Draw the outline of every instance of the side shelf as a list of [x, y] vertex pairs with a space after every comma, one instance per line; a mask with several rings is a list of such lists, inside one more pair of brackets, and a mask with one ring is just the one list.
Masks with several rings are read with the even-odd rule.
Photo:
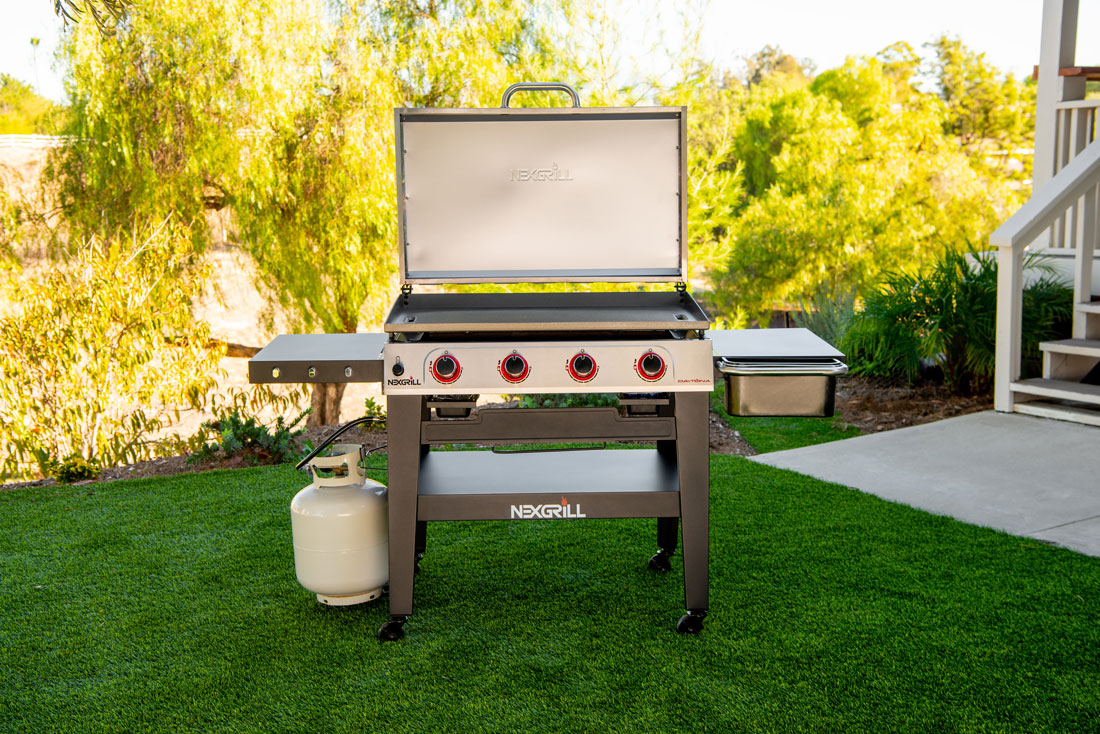
[[383, 362], [381, 352], [388, 338], [387, 334], [373, 333], [350, 334], [295, 334], [278, 336], [248, 362], [249, 383], [350, 383], [381, 382], [383, 378]]

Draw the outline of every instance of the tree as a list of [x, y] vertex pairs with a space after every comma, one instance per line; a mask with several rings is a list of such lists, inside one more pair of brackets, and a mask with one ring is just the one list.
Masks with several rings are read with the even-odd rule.
[[0, 74], [0, 134], [29, 134], [50, 132], [57, 112], [56, 105], [39, 95], [28, 85], [6, 74]]
[[[301, 329], [353, 333], [364, 322], [377, 326], [396, 287], [393, 124], [394, 106], [495, 106], [502, 90], [515, 80], [540, 78], [550, 59], [548, 38], [541, 30], [543, 8], [536, 2], [411, 2], [407, 0], [386, 0], [345, 6], [315, 60], [316, 73], [299, 92], [295, 114], [260, 121], [253, 127], [254, 143], [242, 159], [241, 184], [233, 199], [245, 245], [256, 263], [265, 289]], [[313, 386], [311, 424], [337, 422], [344, 385], [338, 383]]]
[[887, 270], [903, 270], [939, 253], [945, 244], [978, 242], [1019, 198], [1007, 185], [973, 166], [963, 152], [943, 133], [943, 105], [928, 95], [916, 93], [909, 78], [876, 59], [849, 59], [842, 67], [821, 74], [810, 85], [793, 88], [766, 81], [750, 90], [734, 153], [744, 166], [747, 199], [738, 219], [730, 258], [713, 276], [716, 299], [723, 309], [742, 307], [757, 315], [821, 291], [866, 290]]
[[179, 421], [180, 406], [199, 408], [206, 403], [222, 350], [209, 346], [208, 325], [193, 318], [190, 302], [201, 291], [207, 270], [194, 267], [195, 254], [186, 231], [167, 222], [132, 235], [105, 240], [93, 238], [50, 267], [4, 281], [4, 298], [16, 301], [20, 307], [0, 318], [0, 440], [0, 476], [26, 478], [74, 455], [105, 466], [151, 457], [166, 446], [154, 435]]
[[[1031, 145], [1034, 133], [1035, 85], [1002, 73], [986, 61], [984, 55], [968, 48], [959, 39], [942, 36], [926, 46], [935, 54], [925, 65], [924, 73], [933, 83], [946, 107], [945, 131], [959, 140], [976, 161], [998, 168], [1003, 174], [1013, 175], [1007, 164], [1017, 150]], [[1026, 163], [1013, 176], [1018, 180], [1030, 179], [1030, 159], [1024, 155], [1018, 159]]]
[[767, 78], [775, 76], [785, 77], [796, 83], [808, 82], [813, 77], [814, 65], [810, 59], [798, 59], [782, 51], [780, 47], [769, 44], [745, 59], [744, 85], [748, 87], [760, 84]]
[[[226, 206], [239, 169], [239, 159], [254, 122], [293, 117], [296, 100], [312, 70], [310, 60], [317, 65], [318, 26], [324, 18], [318, 5], [245, 0], [167, 1], [135, 3], [113, 33], [104, 36], [94, 24], [73, 24], [66, 31], [61, 53], [67, 67], [66, 85], [72, 106], [66, 131], [70, 142], [52, 156], [45, 179], [57, 181], [57, 198], [73, 238], [108, 235], [132, 223], [171, 216], [186, 225], [202, 220], [206, 212]], [[207, 227], [189, 227], [200, 249], [209, 239]]]
[[76, 22], [88, 16], [101, 33], [110, 34], [126, 18], [128, 9], [131, 3], [127, 0], [54, 0], [55, 13], [69, 22]]

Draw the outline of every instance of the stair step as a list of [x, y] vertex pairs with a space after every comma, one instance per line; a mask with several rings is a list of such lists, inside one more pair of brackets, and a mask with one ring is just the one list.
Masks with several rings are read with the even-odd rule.
[[1015, 412], [1041, 417], [1067, 421], [1100, 427], [1100, 410], [1093, 410], [1057, 403], [1045, 401], [1031, 401], [1014, 404]]
[[1041, 342], [1039, 346], [1041, 351], [1063, 354], [1100, 358], [1100, 340], [1080, 339], [1067, 339], [1054, 341]]
[[1011, 383], [1011, 390], [1014, 392], [1050, 398], [1100, 405], [1100, 385], [1093, 385], [1063, 380], [1035, 378]]
[[1094, 301], [1078, 303], [1074, 305], [1074, 309], [1078, 312], [1100, 314], [1100, 301], [1096, 300], [1092, 300]]

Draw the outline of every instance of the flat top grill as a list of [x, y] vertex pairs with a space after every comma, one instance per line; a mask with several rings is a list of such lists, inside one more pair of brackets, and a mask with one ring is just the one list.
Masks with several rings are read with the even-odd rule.
[[[687, 270], [686, 122], [684, 108], [581, 110], [575, 90], [556, 82], [515, 85], [505, 92], [501, 110], [395, 110], [401, 276], [402, 289], [386, 320], [383, 334], [282, 335], [249, 362], [249, 380], [258, 383], [382, 382], [387, 405], [389, 620], [378, 632], [379, 640], [398, 640], [413, 609], [414, 576], [428, 540], [427, 523], [436, 521], [613, 518], [656, 518], [658, 552], [647, 563], [655, 571], [670, 572], [673, 553], [682, 555], [685, 614], [676, 625], [678, 632], [699, 633], [709, 605], [709, 411], [716, 367], [726, 382], [726, 410], [735, 415], [832, 415], [836, 376], [846, 371], [838, 352], [805, 330], [710, 332], [710, 318], [685, 288], [661, 292], [412, 293], [413, 283], [685, 282]], [[606, 393], [633, 395], [616, 407], [569, 407], [473, 411], [473, 396], [483, 394]], [[626, 451], [431, 451], [443, 444], [517, 445], [586, 442], [651, 442], [655, 448]], [[508, 110], [508, 100], [517, 89], [568, 91], [574, 108]]]
[[558, 332], [704, 330], [710, 327], [709, 317], [687, 292], [579, 292], [575, 293], [538, 293], [410, 294], [399, 297], [387, 318], [383, 329], [389, 333], [469, 332], [514, 332], [553, 331]]

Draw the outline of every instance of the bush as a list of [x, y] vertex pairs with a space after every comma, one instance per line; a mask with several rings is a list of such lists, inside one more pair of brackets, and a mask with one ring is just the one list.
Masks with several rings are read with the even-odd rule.
[[836, 348], [842, 343], [855, 315], [855, 304], [856, 296], [854, 288], [829, 288], [822, 285], [809, 301], [799, 303], [799, 312], [794, 318], [796, 325], [809, 330]]
[[66, 459], [58, 466], [54, 475], [59, 482], [69, 484], [98, 476], [99, 468], [93, 463], [78, 455], [72, 455]]
[[[918, 274], [890, 273], [883, 286], [866, 297], [863, 310], [858, 312], [841, 345], [855, 375], [901, 377], [911, 382], [918, 376], [922, 359], [931, 361], [942, 369], [945, 386], [953, 393], [962, 394], [986, 391], [991, 387], [995, 364], [997, 268], [996, 258], [987, 252], [968, 255], [950, 248], [931, 268]], [[1045, 270], [1040, 277], [1024, 290], [1023, 313], [1023, 351], [1025, 359], [1037, 355], [1039, 342], [1058, 337], [1072, 313], [1072, 290], [1059, 282], [1051, 270], [1032, 257], [1024, 268]]]
[[576, 393], [562, 394], [545, 394], [504, 395], [505, 399], [514, 399], [519, 401], [519, 408], [562, 408], [618, 406], [618, 395], [611, 393]]
[[180, 409], [202, 409], [217, 372], [222, 349], [210, 346], [208, 324], [194, 319], [190, 305], [202, 289], [208, 271], [197, 264], [186, 229], [167, 222], [124, 237], [88, 240], [75, 253], [30, 274], [9, 273], [0, 295], [14, 306], [0, 321], [0, 476], [28, 478], [60, 457], [78, 455], [103, 467], [152, 457], [162, 450], [157, 437], [180, 419]]
[[234, 408], [219, 415], [216, 420], [204, 424], [205, 429], [217, 432], [218, 440], [204, 444], [188, 459], [188, 463], [204, 463], [222, 458], [243, 457], [254, 464], [280, 464], [292, 461], [294, 457], [304, 451], [298, 440], [305, 429], [294, 430], [310, 413], [308, 409], [299, 414], [291, 423], [286, 424], [282, 416], [277, 417], [273, 430], [260, 422], [253, 416], [244, 416], [240, 410]]
[[363, 426], [363, 430], [369, 430], [373, 432], [381, 432], [386, 430], [386, 425], [387, 413], [384, 405], [380, 404], [371, 397], [367, 397], [364, 401], [364, 417], [375, 418], [374, 422], [369, 423]]

